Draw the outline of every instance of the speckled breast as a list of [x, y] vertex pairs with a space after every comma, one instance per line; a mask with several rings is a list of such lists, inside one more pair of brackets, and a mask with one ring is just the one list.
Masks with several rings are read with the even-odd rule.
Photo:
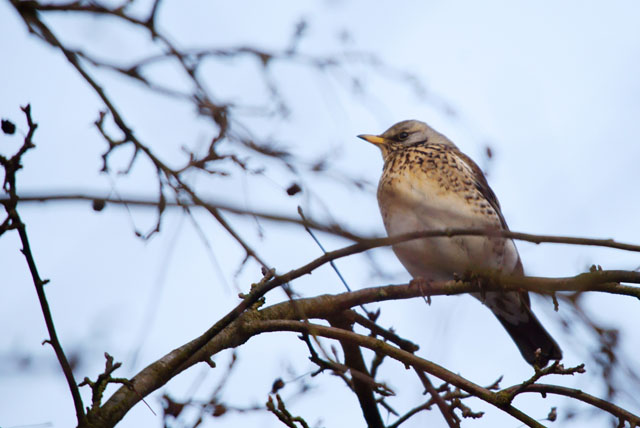
[[[473, 184], [472, 170], [454, 151], [444, 146], [426, 144], [389, 153], [385, 159], [385, 168], [378, 187], [378, 200], [385, 227], [390, 236], [416, 231], [455, 228], [502, 228], [502, 223], [498, 214]], [[518, 262], [517, 252], [511, 240], [485, 237], [443, 237], [414, 240], [395, 245], [394, 250], [399, 259], [412, 276], [435, 280], [448, 280], [457, 274], [476, 269], [503, 269], [511, 271]]]

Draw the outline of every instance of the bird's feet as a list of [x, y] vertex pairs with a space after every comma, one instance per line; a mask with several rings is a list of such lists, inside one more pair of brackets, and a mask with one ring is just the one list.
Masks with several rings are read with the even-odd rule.
[[[431, 295], [430, 291], [432, 287], [431, 285], [433, 281], [430, 279], [426, 279], [422, 277], [417, 277], [412, 279], [409, 283], [409, 287], [417, 287], [420, 291], [423, 298], [428, 305], [432, 304], [431, 303]], [[425, 289], [428, 291], [425, 293]]]
[[487, 280], [476, 273], [470, 270], [466, 270], [462, 276], [454, 275], [454, 280], [459, 281], [468, 282], [478, 288], [478, 292], [471, 293], [482, 302], [486, 304], [486, 291], [484, 286]]

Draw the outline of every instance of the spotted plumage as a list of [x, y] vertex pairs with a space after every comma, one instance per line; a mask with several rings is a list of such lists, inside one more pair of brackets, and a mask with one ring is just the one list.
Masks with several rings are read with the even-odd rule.
[[[384, 167], [377, 194], [383, 221], [389, 235], [397, 235], [414, 231], [459, 228], [508, 229], [496, 197], [478, 166], [446, 137], [420, 121], [411, 120], [398, 123], [380, 135], [359, 135], [363, 139], [380, 147], [384, 161]], [[460, 236], [431, 238], [404, 242], [392, 247], [398, 258], [413, 277], [431, 281], [449, 280], [470, 271], [491, 269], [522, 275], [523, 269], [515, 244], [509, 239], [485, 236]], [[528, 363], [546, 365], [550, 359], [562, 359], [561, 350], [531, 311], [527, 292], [489, 292], [483, 296], [477, 295], [493, 312], [511, 336]], [[536, 361], [536, 349], [540, 349], [540, 358]]]

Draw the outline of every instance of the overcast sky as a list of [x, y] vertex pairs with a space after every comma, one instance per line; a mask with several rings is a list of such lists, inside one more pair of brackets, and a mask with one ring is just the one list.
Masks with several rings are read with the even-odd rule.
[[[284, 192], [292, 177], [282, 168], [272, 167], [262, 175], [210, 180], [194, 177], [193, 184], [213, 199], [295, 216], [298, 203], [315, 216], [330, 214], [337, 221], [363, 233], [384, 234], [374, 192], [383, 162], [377, 150], [354, 137], [362, 133], [380, 133], [398, 120], [422, 119], [449, 137], [484, 168], [513, 231], [607, 238], [640, 244], [640, 206], [640, 4], [634, 1], [604, 2], [410, 2], [319, 1], [314, 3], [241, 1], [214, 7], [206, 1], [165, 1], [158, 22], [183, 47], [250, 45], [273, 49], [285, 47], [296, 21], [304, 18], [310, 26], [299, 50], [315, 57], [339, 52], [347, 29], [347, 49], [373, 52], [395, 70], [407, 70], [419, 77], [427, 92], [420, 97], [390, 72], [362, 71], [363, 95], [355, 95], [341, 72], [322, 74], [297, 65], [279, 64], [272, 70], [293, 113], [285, 122], [250, 121], [257, 133], [274, 136], [296, 154], [310, 160], [329, 155], [329, 178], [309, 177], [302, 194], [290, 199]], [[243, 291], [260, 276], [258, 266], [250, 263], [235, 277], [242, 253], [213, 221], [198, 213], [199, 224], [213, 249], [209, 251], [190, 220], [177, 213], [166, 213], [161, 234], [146, 242], [134, 237], [134, 227], [144, 232], [154, 226], [154, 212], [111, 207], [98, 214], [87, 204], [51, 204], [20, 207], [42, 276], [51, 279], [47, 292], [61, 340], [68, 351], [83, 353], [76, 378], [95, 377], [102, 369], [105, 350], [124, 363], [120, 376], [130, 376], [176, 347], [197, 336], [237, 303], [237, 286]], [[8, 1], [0, 4], [0, 115], [26, 129], [19, 107], [30, 102], [37, 128], [37, 148], [27, 155], [17, 183], [22, 193], [84, 191], [156, 196], [152, 168], [141, 161], [130, 177], [99, 174], [105, 144], [92, 125], [103, 105], [61, 54], [30, 35]], [[0, 427], [42, 424], [61, 428], [75, 425], [73, 405], [51, 348], [39, 346], [47, 333], [15, 232], [0, 238]], [[503, 387], [524, 380], [530, 370], [491, 313], [470, 297], [436, 298], [429, 308], [420, 300], [383, 303], [380, 324], [390, 326], [421, 345], [420, 354], [484, 386], [504, 374]], [[156, 96], [103, 70], [95, 73], [135, 128], [136, 133], [172, 166], [184, 159], [179, 146], [203, 146], [214, 135], [208, 122], [196, 116], [191, 106]], [[224, 394], [237, 406], [263, 405], [275, 377], [291, 380], [312, 370], [303, 345], [292, 335], [275, 334], [250, 340], [239, 352], [239, 364]], [[639, 256], [614, 250], [517, 243], [526, 271], [533, 276], [567, 276], [583, 272], [594, 262], [606, 269], [637, 269]], [[148, 51], [149, 41], [124, 26], [100, 20], [53, 16], [46, 20], [65, 41], [90, 49], [101, 57], [125, 63]], [[307, 375], [282, 391], [285, 398], [294, 397], [302, 381], [317, 385], [308, 399], [292, 400], [292, 408], [313, 424], [330, 427], [363, 425], [357, 404], [334, 377], [311, 378]], [[321, 253], [308, 236], [296, 229], [263, 224], [264, 237], [258, 234], [255, 220], [231, 217], [232, 222], [280, 273], [317, 257]], [[202, 73], [215, 94], [251, 104], [267, 97], [254, 63], [238, 61], [222, 65], [211, 63]], [[622, 328], [622, 350], [638, 364], [640, 310], [630, 298], [592, 294], [587, 304], [598, 321]], [[362, 255], [337, 262], [353, 289], [410, 279], [388, 249], [373, 252], [379, 269], [391, 277], [377, 280]], [[550, 303], [536, 298], [534, 309], [565, 350], [565, 365], [577, 365], [585, 359], [580, 337], [565, 336]], [[183, 400], [195, 390], [205, 398], [222, 372], [196, 366], [168, 385], [172, 396]], [[400, 366], [381, 373], [406, 401], [391, 401], [401, 412], [421, 403], [421, 388]], [[342, 286], [327, 266], [293, 284], [297, 292], [305, 296], [342, 292]], [[262, 413], [225, 416], [206, 426], [280, 426], [275, 417]], [[469, 427], [519, 426], [517, 421], [474, 400], [473, 409], [489, 412], [483, 419], [466, 422]], [[514, 403], [541, 420], [561, 399], [535, 397]], [[142, 405], [137, 405], [119, 427], [159, 426], [160, 422]], [[174, 67], [158, 67], [153, 75], [168, 86], [182, 89], [187, 83]], [[438, 412], [423, 412], [406, 426], [442, 423]], [[551, 380], [589, 390], [594, 380], [586, 376]], [[362, 193], [339, 179], [342, 173], [371, 182]], [[0, 153], [9, 154], [21, 141], [1, 136]], [[575, 426], [603, 426], [605, 418], [573, 420]], [[620, 397], [617, 403], [639, 413], [637, 398]], [[322, 236], [329, 250], [345, 245], [346, 241]], [[127, 153], [116, 153], [112, 165], [127, 165]], [[158, 413], [160, 406], [157, 393], [147, 400]], [[223, 353], [216, 359], [223, 368], [231, 354]], [[332, 411], [317, 412], [320, 400]], [[21, 366], [14, 355], [31, 358]], [[278, 292], [267, 303], [285, 298]], [[487, 145], [495, 156], [486, 159]], [[365, 70], [355, 65], [346, 72]]]

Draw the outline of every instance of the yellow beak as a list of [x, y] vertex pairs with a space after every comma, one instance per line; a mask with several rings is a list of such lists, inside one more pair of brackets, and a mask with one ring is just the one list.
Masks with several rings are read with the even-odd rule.
[[380, 145], [385, 143], [385, 139], [379, 136], [366, 134], [363, 134], [356, 136], [372, 144], [376, 145]]

